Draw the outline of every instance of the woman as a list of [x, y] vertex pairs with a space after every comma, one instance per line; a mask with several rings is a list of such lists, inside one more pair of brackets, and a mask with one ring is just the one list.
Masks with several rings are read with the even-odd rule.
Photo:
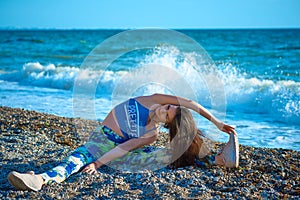
[[[92, 133], [87, 143], [76, 150], [58, 166], [41, 174], [25, 173], [11, 172], [8, 176], [8, 180], [16, 189], [37, 191], [41, 189], [43, 185], [53, 182], [59, 183], [63, 181], [71, 175], [81, 170], [87, 173], [92, 174], [96, 173], [98, 168], [113, 161], [125, 156], [130, 157], [135, 150], [140, 149], [144, 150], [144, 146], [152, 143], [157, 140], [159, 131], [158, 128], [163, 123], [170, 131], [170, 145], [172, 166], [177, 167], [195, 164], [196, 160], [204, 157], [209, 160], [209, 163], [229, 167], [237, 167], [238, 163], [238, 153], [237, 140], [234, 128], [221, 122], [203, 107], [195, 102], [181, 97], [161, 94], [155, 94], [150, 96], [143, 96], [130, 99], [116, 106], [107, 116], [104, 120], [101, 127]], [[198, 131], [191, 114], [188, 109], [195, 111], [216, 125], [220, 130], [230, 134], [230, 141], [224, 148], [221, 154], [214, 156], [207, 157], [208, 152], [204, 151], [206, 148], [202, 138], [196, 135]]]

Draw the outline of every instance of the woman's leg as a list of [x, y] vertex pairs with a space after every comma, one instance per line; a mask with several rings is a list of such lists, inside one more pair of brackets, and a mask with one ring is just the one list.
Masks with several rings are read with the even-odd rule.
[[218, 165], [218, 161], [217, 156], [213, 155], [208, 155], [203, 158], [199, 159], [195, 159], [195, 164], [199, 167], [208, 167], [216, 165]]
[[85, 147], [81, 147], [77, 149], [59, 165], [41, 174], [34, 174], [33, 172], [25, 173], [21, 173], [14, 171], [8, 174], [8, 180], [16, 189], [21, 190], [30, 190], [37, 191], [41, 189], [44, 184], [55, 182], [59, 183], [63, 181], [71, 175], [77, 172], [84, 166], [95, 160]]
[[[211, 156], [211, 155], [205, 157], [204, 160], [206, 160], [209, 165], [213, 165], [224, 166], [230, 168], [237, 168], [239, 164], [239, 147], [237, 135], [236, 133], [230, 133], [230, 137], [228, 143], [224, 146], [222, 150], [219, 154], [215, 156]], [[206, 163], [202, 161], [202, 159], [194, 162], [199, 166], [208, 166], [204, 164]]]
[[44, 181], [44, 184], [53, 183], [53, 182], [60, 183], [64, 181], [66, 179], [71, 175], [80, 171], [82, 167], [94, 161], [95, 160], [94, 158], [88, 151], [84, 146], [77, 148], [74, 152], [61, 163], [57, 166], [41, 174], [40, 174]]

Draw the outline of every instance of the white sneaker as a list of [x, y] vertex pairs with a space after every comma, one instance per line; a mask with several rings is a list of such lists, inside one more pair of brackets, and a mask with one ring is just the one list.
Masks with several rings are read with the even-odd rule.
[[224, 147], [221, 153], [219, 154], [222, 156], [224, 164], [225, 167], [232, 168], [237, 168], [239, 165], [239, 147], [237, 135], [238, 134], [230, 133], [230, 137], [228, 142]]
[[28, 173], [25, 174], [16, 172], [17, 171], [12, 171], [14, 172], [9, 173], [8, 178], [9, 183], [17, 189], [20, 190], [30, 190], [37, 191], [41, 189], [43, 184], [43, 181], [36, 175]]

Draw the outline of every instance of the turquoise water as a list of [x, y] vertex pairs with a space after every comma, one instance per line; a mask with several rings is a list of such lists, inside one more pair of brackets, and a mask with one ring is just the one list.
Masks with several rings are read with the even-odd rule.
[[[241, 144], [263, 147], [276, 147], [300, 150], [300, 33], [299, 29], [277, 30], [176, 30], [202, 45], [215, 64], [218, 75], [223, 84], [226, 97], [226, 115], [224, 119], [227, 123], [235, 125], [238, 132]], [[78, 74], [82, 72], [81, 65], [89, 54], [98, 44], [119, 33], [124, 30], [1, 30], [0, 35], [0, 105], [34, 110], [69, 117], [78, 117], [74, 113], [73, 105], [74, 83]], [[86, 83], [100, 74], [104, 75], [95, 91], [95, 111], [99, 120], [103, 119], [112, 106], [112, 93], [125, 72], [136, 67], [147, 64], [156, 63], [178, 69], [185, 73], [186, 78], [194, 81], [193, 88], [199, 97], [198, 101], [218, 116], [224, 116], [213, 109], [210, 95], [199, 79], [199, 85], [193, 75], [188, 73], [188, 69], [196, 66], [186, 61], [198, 55], [191, 48], [188, 53], [182, 52], [177, 46], [158, 44], [152, 49], [132, 51], [116, 60], [104, 73], [87, 68]], [[208, 121], [198, 118], [199, 128], [203, 129], [209, 135], [219, 141], [227, 141], [227, 136], [208, 126]], [[129, 44], [134, 46], [134, 41], [123, 41], [105, 49], [105, 54], [101, 55], [104, 61], [120, 49], [124, 52]], [[135, 95], [149, 94], [157, 92], [171, 92], [158, 87], [150, 86], [137, 91]], [[196, 70], [202, 70], [201, 66], [197, 66]], [[209, 75], [210, 71], [200, 71]], [[92, 118], [86, 113], [83, 117]], [[179, 87], [178, 90], [186, 90]], [[86, 112], [84, 107], [82, 113]]]

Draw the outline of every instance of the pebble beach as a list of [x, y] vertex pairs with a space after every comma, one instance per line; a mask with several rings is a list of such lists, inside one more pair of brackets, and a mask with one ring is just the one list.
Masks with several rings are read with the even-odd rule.
[[[0, 199], [300, 199], [300, 152], [286, 149], [266, 148], [259, 148], [240, 145], [240, 166], [236, 169], [229, 169], [215, 166], [208, 168], [201, 168], [192, 166], [178, 169], [164, 168], [154, 171], [146, 171], [135, 173], [120, 172], [106, 166], [101, 167], [96, 175], [91, 175], [80, 173], [74, 175], [61, 184], [45, 185], [40, 192], [22, 191], [17, 191], [8, 183], [7, 178], [8, 173], [15, 170], [21, 172], [35, 171], [35, 173], [40, 173], [54, 166], [70, 154], [70, 152], [84, 143], [88, 136], [101, 122], [95, 121], [62, 117], [16, 108], [0, 107], [0, 163], [0, 186]], [[167, 136], [158, 140], [154, 145], [163, 145]], [[223, 144], [217, 143], [214, 152], [219, 152]]]

